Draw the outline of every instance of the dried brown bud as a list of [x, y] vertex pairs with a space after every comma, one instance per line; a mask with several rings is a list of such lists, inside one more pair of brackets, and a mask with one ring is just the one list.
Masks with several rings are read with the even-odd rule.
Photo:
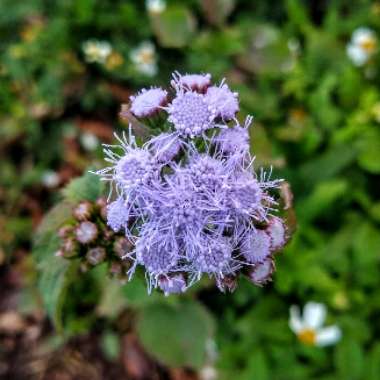
[[124, 237], [118, 237], [115, 241], [113, 247], [114, 251], [118, 257], [122, 257], [124, 256], [133, 249], [133, 245]]
[[237, 277], [232, 275], [226, 275], [222, 278], [217, 280], [217, 285], [219, 289], [223, 292], [227, 291], [226, 290], [232, 293], [236, 289], [237, 285]]
[[99, 198], [96, 200], [96, 204], [99, 209], [100, 214], [103, 219], [106, 220], [107, 218], [107, 202], [105, 198]]
[[90, 218], [93, 207], [91, 203], [87, 201], [82, 201], [84, 202], [80, 202], [75, 208], [73, 212], [74, 217], [78, 220], [81, 221], [82, 221], [86, 220]]
[[81, 222], [77, 228], [76, 227], [75, 233], [76, 239], [82, 244], [87, 244], [93, 242], [96, 238], [98, 234], [98, 230], [96, 225], [95, 224], [91, 222], [85, 221], [86, 222]]
[[94, 265], [94, 266], [104, 261], [104, 260], [106, 256], [106, 252], [104, 248], [100, 247], [96, 247], [88, 250], [86, 256], [87, 261], [92, 265]]

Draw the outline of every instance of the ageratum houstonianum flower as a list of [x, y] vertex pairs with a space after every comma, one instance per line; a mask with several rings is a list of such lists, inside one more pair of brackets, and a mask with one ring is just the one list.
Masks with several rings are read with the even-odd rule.
[[[97, 172], [105, 180], [111, 182], [110, 202], [108, 206], [107, 224], [115, 231], [124, 230], [126, 238], [130, 244], [123, 256], [133, 262], [128, 273], [131, 278], [139, 266], [144, 268], [148, 282], [149, 291], [156, 286], [166, 294], [181, 293], [204, 275], [214, 278], [217, 285], [221, 290], [234, 290], [238, 274], [245, 274], [249, 280], [260, 286], [270, 279], [274, 268], [273, 254], [283, 247], [286, 241], [286, 228], [281, 218], [275, 215], [277, 203], [272, 192], [279, 186], [280, 180], [270, 180], [270, 175], [262, 170], [257, 174], [254, 168], [254, 160], [249, 151], [249, 127], [253, 119], [248, 116], [242, 125], [235, 117], [239, 109], [238, 95], [231, 90], [223, 80], [220, 86], [212, 86], [210, 74], [191, 74], [181, 75], [176, 72], [171, 82], [172, 91], [155, 88], [144, 90], [131, 98], [130, 110], [139, 119], [151, 118], [151, 123], [160, 122], [173, 128], [154, 136], [139, 147], [130, 127], [128, 136], [117, 137], [119, 145], [105, 145], [105, 153], [110, 166]], [[153, 116], [158, 112], [167, 118], [167, 123]]]
[[167, 100], [167, 91], [160, 88], [153, 88], [149, 89], [143, 89], [136, 95], [130, 97], [131, 105], [130, 109], [132, 113], [137, 117], [146, 117], [151, 116], [160, 111], [161, 108], [166, 104]]

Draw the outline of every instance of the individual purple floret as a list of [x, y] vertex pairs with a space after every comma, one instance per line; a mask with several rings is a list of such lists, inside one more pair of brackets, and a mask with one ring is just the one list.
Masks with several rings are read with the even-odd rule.
[[187, 285], [184, 275], [181, 273], [174, 273], [176, 274], [167, 275], [163, 275], [158, 278], [158, 285], [164, 293], [166, 297], [167, 296], [171, 294], [177, 294], [185, 292]]
[[274, 214], [278, 205], [271, 191], [279, 187], [280, 180], [270, 180], [270, 173], [261, 170], [258, 176], [254, 169], [254, 157], [250, 155], [248, 130], [253, 118], [247, 117], [243, 127], [235, 117], [239, 109], [238, 97], [223, 81], [220, 86], [211, 86], [211, 75], [191, 74], [182, 75], [174, 73], [172, 84], [175, 91], [172, 102], [164, 106], [168, 94], [162, 89], [145, 90], [132, 99], [131, 109], [135, 116], [144, 117], [152, 114], [153, 110], [146, 112], [146, 100], [162, 94], [161, 101], [156, 97], [155, 110], [163, 108], [167, 113], [167, 120], [159, 127], [173, 125], [172, 130], [163, 132], [138, 146], [130, 128], [128, 137], [117, 138], [120, 145], [105, 145], [105, 153], [110, 166], [97, 172], [103, 180], [110, 181], [117, 195], [107, 208], [107, 223], [115, 231], [124, 231], [128, 248], [116, 250], [132, 264], [128, 268], [128, 276], [132, 277], [138, 266], [143, 267], [148, 283], [148, 290], [159, 287], [165, 294], [181, 293], [204, 275], [211, 277], [222, 291], [235, 289], [240, 272], [245, 273], [254, 284], [261, 285], [269, 279], [274, 269], [273, 254], [284, 245], [286, 240], [284, 222]]
[[216, 116], [221, 118], [225, 121], [228, 121], [234, 119], [236, 114], [239, 110], [238, 93], [233, 92], [229, 89], [228, 85], [223, 82], [220, 86], [215, 86], [209, 87], [206, 93], [205, 97], [207, 102], [212, 109], [215, 110]]
[[167, 91], [160, 88], [152, 88], [150, 89], [142, 89], [139, 93], [135, 95], [130, 97], [131, 104], [130, 105], [130, 110], [134, 116], [141, 118], [145, 117], [149, 117], [155, 114], [165, 106], [167, 102]]
[[107, 208], [107, 224], [111, 227], [113, 231], [118, 232], [123, 228], [127, 228], [130, 217], [130, 211], [126, 204], [125, 200], [120, 196], [117, 200], [109, 204]]
[[206, 192], [211, 191], [215, 191], [217, 187], [220, 189], [227, 175], [225, 166], [223, 165], [223, 161], [217, 159], [210, 156], [206, 154], [196, 154], [191, 156], [189, 160], [189, 164], [184, 168], [184, 173], [188, 174], [191, 178], [196, 190], [202, 190]]
[[159, 234], [145, 234], [138, 239], [136, 245], [136, 258], [138, 263], [144, 265], [149, 274], [155, 276], [161, 275], [167, 273], [172, 270], [177, 266], [178, 258], [178, 248], [172, 244], [170, 239], [168, 240], [164, 234], [157, 235]]
[[[106, 160], [113, 165], [96, 172], [104, 180], [113, 182], [116, 186], [119, 192], [128, 195], [129, 191], [134, 189], [140, 185], [144, 184], [157, 177], [160, 169], [150, 152], [145, 148], [138, 148], [135, 139], [132, 133], [130, 126], [128, 139], [124, 133], [122, 138], [115, 135], [121, 145], [104, 145], [104, 152], [106, 156]], [[122, 154], [115, 152], [115, 150], [120, 150]]]
[[173, 160], [178, 154], [181, 148], [181, 142], [179, 138], [175, 134], [163, 133], [155, 137], [150, 140], [149, 145], [152, 151], [153, 156], [158, 162], [167, 163]]
[[154, 162], [152, 157], [148, 151], [141, 149], [137, 149], [130, 152], [120, 159], [115, 169], [115, 179], [121, 186], [126, 187], [131, 187], [136, 186], [147, 181], [152, 178], [156, 171], [154, 166]]
[[200, 135], [205, 131], [213, 127], [213, 122], [216, 116], [216, 111], [207, 101], [204, 95], [191, 91], [184, 91], [180, 90], [170, 105], [166, 108], [169, 115], [168, 121], [174, 124], [174, 126], [182, 135], [192, 137]]
[[285, 245], [286, 241], [286, 231], [285, 226], [283, 222], [280, 218], [276, 217], [272, 217], [269, 222], [269, 226], [266, 230], [269, 235], [271, 243], [271, 250], [276, 251], [280, 249]]
[[241, 249], [242, 254], [248, 262], [254, 264], [262, 262], [270, 256], [270, 239], [267, 233], [263, 230], [256, 229], [248, 233], [242, 238]]
[[223, 236], [215, 237], [210, 236], [203, 239], [200, 242], [198, 251], [194, 258], [193, 264], [196, 272], [201, 273], [214, 274], [221, 277], [225, 274], [232, 272], [232, 252], [233, 248], [229, 238]]
[[260, 286], [271, 280], [271, 277], [275, 269], [275, 266], [273, 261], [271, 258], [267, 258], [262, 262], [254, 266], [249, 270], [248, 277], [253, 283]]
[[183, 88], [201, 93], [204, 93], [211, 84], [211, 74], [188, 74], [182, 75], [178, 72], [173, 73], [173, 74], [173, 79], [171, 83], [174, 88]]
[[237, 152], [249, 152], [249, 134], [248, 130], [250, 123], [251, 125], [252, 118], [248, 117], [245, 123], [244, 127], [237, 125], [231, 128], [222, 129], [218, 135], [214, 137], [213, 142], [217, 147], [219, 151], [225, 154], [233, 154]]

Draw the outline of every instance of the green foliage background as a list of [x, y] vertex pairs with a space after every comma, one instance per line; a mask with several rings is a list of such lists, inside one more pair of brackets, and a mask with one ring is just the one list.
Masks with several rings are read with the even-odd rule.
[[[46, 1], [38, 0], [19, 1], [1, 0], [0, 6], [0, 151], [4, 155], [0, 161], [1, 247], [12, 263], [12, 253], [19, 247], [30, 248], [31, 239], [37, 239], [35, 266], [44, 269], [38, 282], [46, 304], [46, 313], [59, 320], [57, 326], [65, 336], [81, 334], [91, 329], [98, 314], [112, 321], [126, 304], [140, 315], [137, 327], [145, 347], [162, 361], [171, 365], [201, 367], [204, 360], [205, 343], [210, 335], [215, 338], [220, 353], [216, 364], [222, 379], [288, 380], [307, 379], [378, 380], [380, 376], [380, 186], [380, 77], [378, 53], [365, 67], [356, 68], [346, 55], [346, 46], [354, 30], [360, 26], [369, 26], [380, 36], [380, 3], [366, 0], [352, 1], [337, 0], [312, 2], [296, 0], [277, 1], [215, 0], [168, 1], [167, 9], [160, 15], [148, 14], [143, 1], [67, 0]], [[102, 161], [100, 149], [69, 158], [65, 141], [71, 136], [78, 140], [81, 132], [76, 118], [99, 120], [119, 130], [126, 128], [116, 119], [121, 99], [120, 92], [131, 94], [143, 86], [166, 85], [173, 70], [184, 72], [210, 72], [217, 81], [225, 77], [232, 88], [240, 93], [242, 113], [255, 115], [255, 124], [252, 130], [252, 149], [259, 165], [274, 167], [274, 176], [288, 179], [294, 193], [298, 228], [290, 244], [278, 258], [273, 284], [257, 289], [243, 279], [234, 294], [221, 295], [206, 283], [182, 297], [146, 296], [143, 281], [120, 286], [106, 279], [101, 268], [79, 279], [73, 264], [52, 263], [58, 259], [52, 256], [57, 243], [54, 233], [68, 208], [56, 210], [43, 233], [34, 231], [30, 208], [31, 199], [37, 199], [45, 211], [61, 198], [59, 191], [47, 191], [41, 184], [41, 176], [47, 169], [61, 171], [70, 165], [72, 174], [79, 174], [91, 163]], [[302, 305], [311, 300], [323, 302], [329, 307], [328, 322], [337, 323], [343, 330], [343, 338], [336, 346], [323, 349], [301, 345], [287, 326], [290, 304]], [[123, 59], [117, 67], [85, 63], [81, 43], [93, 38], [108, 41]], [[144, 40], [154, 41], [157, 49], [158, 74], [152, 78], [142, 75], [129, 59], [129, 52]], [[76, 182], [65, 194], [66, 202], [75, 202], [78, 192], [85, 198], [97, 193], [96, 185]], [[88, 312], [78, 315], [75, 296], [86, 304]], [[70, 299], [65, 301], [64, 290], [71, 282]], [[37, 281], [32, 279], [28, 286], [33, 287]]]

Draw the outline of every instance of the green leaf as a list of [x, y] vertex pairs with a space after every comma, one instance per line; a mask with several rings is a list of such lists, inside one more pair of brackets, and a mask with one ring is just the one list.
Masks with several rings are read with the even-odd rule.
[[158, 303], [152, 304], [142, 309], [137, 328], [141, 341], [148, 352], [167, 365], [176, 367], [187, 366], [194, 368], [199, 368], [204, 364], [205, 358], [206, 342], [213, 332], [213, 320], [206, 310], [198, 303], [194, 301], [186, 300], [174, 305]]
[[51, 319], [58, 331], [62, 330], [62, 317], [61, 313], [67, 289], [72, 280], [77, 270], [78, 263], [73, 261], [66, 260], [62, 258], [54, 256], [49, 257], [39, 266], [40, 274], [38, 285], [47, 314]]
[[117, 360], [120, 354], [120, 343], [119, 336], [111, 331], [107, 331], [102, 335], [100, 344], [104, 353], [109, 360]]
[[185, 46], [189, 41], [195, 30], [196, 25], [194, 16], [187, 8], [180, 6], [173, 6], [166, 9], [166, 10], [158, 14], [153, 14], [151, 17], [152, 26], [154, 31], [161, 46], [165, 47], [178, 48]]
[[280, 31], [273, 26], [268, 24], [264, 24], [260, 25], [256, 25], [250, 32], [250, 41], [244, 54], [240, 55], [238, 59], [239, 65], [246, 70], [252, 73], [277, 75], [290, 70], [294, 65], [294, 58], [291, 54], [286, 42], [283, 38]]
[[263, 351], [258, 350], [254, 350], [249, 356], [249, 365], [246, 371], [242, 377], [242, 379], [247, 380], [251, 379], [260, 380], [270, 380], [270, 373], [269, 369], [268, 362]]
[[85, 200], [94, 201], [101, 196], [104, 190], [104, 184], [97, 175], [87, 172], [81, 177], [72, 180], [66, 187], [63, 191], [64, 198], [69, 201], [75, 203]]
[[331, 209], [334, 203], [335, 202], [339, 201], [346, 192], [348, 188], [348, 184], [345, 180], [339, 179], [323, 182], [318, 185], [313, 192], [307, 199], [302, 202], [299, 202], [296, 208], [297, 212], [296, 213], [300, 220], [304, 221], [310, 221], [321, 215], [324, 211]]
[[376, 343], [373, 348], [369, 354], [367, 359], [368, 373], [366, 379], [367, 380], [378, 380], [380, 372], [380, 343]]
[[364, 360], [363, 353], [361, 348], [355, 340], [346, 339], [341, 342], [338, 346], [336, 352], [335, 359], [335, 363], [339, 374], [339, 378], [343, 380], [354, 380], [361, 379], [363, 368]]
[[357, 154], [357, 151], [354, 147], [346, 145], [340, 145], [332, 147], [320, 156], [302, 165], [299, 171], [300, 176], [309, 184], [315, 184], [328, 179], [340, 173], [340, 172], [354, 161]]
[[113, 279], [107, 277], [106, 273], [103, 273], [103, 278], [98, 281], [102, 281], [102, 294], [97, 306], [97, 314], [105, 317], [112, 318], [116, 317], [119, 313], [127, 304], [124, 296], [122, 290], [122, 286], [117, 280]]
[[146, 280], [141, 276], [137, 275], [124, 285], [121, 288], [126, 304], [133, 307], [139, 308], [155, 302], [161, 302], [163, 295], [155, 291], [148, 295]]
[[362, 138], [359, 143], [360, 151], [358, 158], [358, 162], [361, 167], [366, 170], [372, 173], [376, 174], [380, 174], [380, 132], [373, 128], [366, 133]]
[[60, 240], [57, 234], [57, 230], [72, 217], [72, 203], [65, 201], [59, 203], [48, 212], [39, 226], [34, 240], [33, 255], [38, 264], [47, 257], [52, 256], [56, 252], [59, 247], [59, 242]]

